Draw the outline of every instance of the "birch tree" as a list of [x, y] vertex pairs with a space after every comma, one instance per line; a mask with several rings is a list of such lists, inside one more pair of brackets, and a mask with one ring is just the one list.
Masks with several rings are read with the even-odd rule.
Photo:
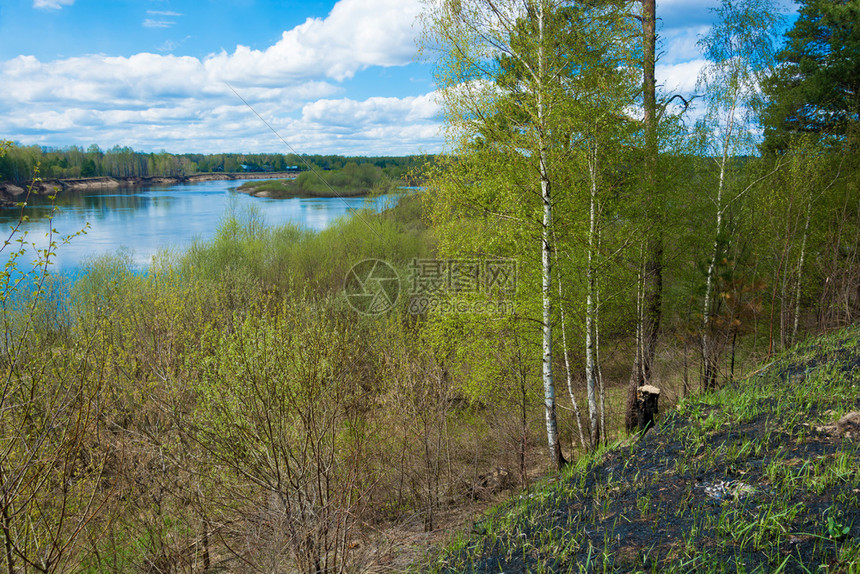
[[[437, 80], [452, 145], [466, 162], [476, 161], [458, 174], [471, 178], [487, 180], [481, 168], [490, 165], [515, 165], [524, 172], [505, 191], [471, 194], [467, 205], [460, 204], [456, 209], [474, 211], [484, 217], [516, 223], [521, 241], [529, 240], [540, 255], [540, 310], [536, 320], [541, 330], [541, 363], [546, 431], [551, 462], [558, 469], [565, 463], [559, 440], [553, 367], [552, 229], [555, 171], [553, 123], [559, 110], [561, 54], [552, 40], [548, 22], [561, 3], [548, 0], [527, 0], [500, 2], [489, 0], [439, 0], [427, 4], [425, 48], [437, 51]], [[449, 181], [462, 190], [462, 177]]]
[[763, 259], [770, 263], [771, 291], [767, 345], [769, 354], [775, 350], [775, 343], [783, 347], [796, 343], [805, 309], [801, 304], [802, 299], [810, 300], [821, 287], [827, 287], [830, 282], [818, 274], [810, 263], [824, 260], [824, 239], [827, 229], [835, 228], [833, 217], [839, 210], [839, 191], [845, 178], [843, 171], [845, 157], [839, 153], [834, 154], [823, 144], [818, 134], [793, 135], [787, 139], [786, 150], [768, 159], [782, 164], [782, 169], [757, 198], [760, 228], [763, 236], [770, 240], [761, 242], [769, 248], [763, 251]]
[[734, 187], [733, 173], [739, 166], [738, 155], [753, 153], [755, 143], [753, 130], [757, 112], [761, 109], [761, 82], [774, 63], [773, 31], [780, 22], [773, 0], [722, 0], [720, 7], [715, 10], [718, 20], [699, 44], [708, 60], [698, 79], [698, 90], [704, 94], [707, 105], [705, 119], [697, 126], [703, 143], [703, 152], [713, 160], [717, 169], [715, 189], [712, 196], [714, 207], [714, 225], [710, 252], [705, 275], [705, 290], [702, 304], [701, 349], [703, 364], [703, 384], [706, 389], [716, 386], [717, 363], [713, 337], [711, 333], [715, 276], [727, 211], [758, 183], [754, 182], [741, 189]]
[[[564, 465], [558, 434], [554, 375], [554, 324], [559, 313], [556, 296], [559, 278], [553, 268], [557, 242], [556, 228], [570, 226], [570, 221], [557, 225], [558, 205], [571, 196], [571, 172], [585, 156], [580, 154], [600, 109], [595, 94], [608, 87], [596, 80], [602, 74], [614, 74], [619, 64], [604, 57], [607, 46], [622, 43], [614, 36], [623, 2], [578, 3], [555, 0], [462, 1], [440, 0], [427, 3], [425, 49], [436, 53], [439, 90], [454, 156], [435, 180], [434, 218], [440, 231], [442, 253], [517, 254], [524, 263], [522, 291], [528, 295], [519, 311], [526, 323], [540, 325], [540, 355], [547, 440], [553, 465]], [[596, 433], [600, 423], [594, 418], [593, 429]], [[589, 404], [596, 415], [596, 399]]]
[[[578, 57], [577, 73], [579, 85], [572, 95], [575, 99], [577, 113], [570, 118], [572, 161], [575, 173], [570, 203], [582, 205], [580, 235], [567, 242], [567, 250], [582, 250], [582, 269], [569, 268], [571, 274], [577, 273], [586, 279], [581, 292], [575, 295], [581, 298], [585, 384], [588, 409], [589, 447], [596, 447], [605, 430], [605, 393], [600, 373], [599, 350], [601, 276], [613, 261], [601, 255], [601, 233], [608, 195], [619, 185], [618, 166], [623, 163], [636, 122], [625, 113], [625, 106], [635, 99], [637, 88], [630, 46], [618, 38], [633, 36], [631, 15], [622, 7], [609, 5], [592, 13], [592, 26], [598, 23], [604, 32], [590, 35], [592, 50]], [[569, 298], [560, 295], [561, 309]], [[577, 211], [566, 204], [567, 211]], [[564, 341], [566, 355], [568, 344]]]

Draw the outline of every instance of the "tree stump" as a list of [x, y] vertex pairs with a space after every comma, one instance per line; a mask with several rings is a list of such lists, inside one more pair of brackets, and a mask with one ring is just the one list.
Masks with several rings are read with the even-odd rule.
[[635, 405], [637, 425], [637, 428], [647, 432], [647, 429], [653, 426], [655, 417], [658, 413], [658, 404], [660, 393], [660, 389], [651, 385], [638, 386]]

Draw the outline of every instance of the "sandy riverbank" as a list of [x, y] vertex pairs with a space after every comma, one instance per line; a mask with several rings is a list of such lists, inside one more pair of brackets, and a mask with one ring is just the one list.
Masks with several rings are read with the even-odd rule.
[[168, 185], [206, 181], [258, 179], [293, 179], [298, 175], [294, 172], [241, 172], [237, 173], [202, 173], [185, 176], [123, 177], [100, 177], [69, 179], [47, 179], [19, 185], [4, 182], [0, 182], [0, 202], [7, 203], [14, 203], [22, 200], [26, 194], [28, 186], [32, 185], [32, 193], [40, 195], [49, 195], [55, 191], [64, 192], [75, 192], [131, 186]]

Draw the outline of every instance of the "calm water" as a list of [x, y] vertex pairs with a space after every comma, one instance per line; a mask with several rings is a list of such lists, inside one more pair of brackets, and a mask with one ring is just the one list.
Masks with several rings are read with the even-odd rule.
[[[234, 190], [242, 181], [214, 181], [183, 185], [140, 187], [62, 194], [58, 197], [52, 227], [62, 236], [73, 234], [90, 224], [86, 234], [72, 239], [70, 244], [59, 246], [54, 271], [75, 272], [86, 259], [127, 249], [136, 264], [144, 268], [161, 249], [185, 249], [196, 239], [207, 240], [214, 236], [220, 223], [231, 213], [241, 217], [251, 212], [257, 212], [268, 226], [293, 223], [307, 229], [319, 231], [331, 225], [335, 220], [361, 208], [382, 209], [393, 200], [389, 197], [367, 198], [303, 198], [281, 199], [255, 198]], [[29, 219], [21, 228], [27, 232], [27, 241], [43, 249], [47, 244], [46, 235], [50, 229], [47, 217], [51, 208], [37, 198], [25, 209]], [[5, 231], [16, 222], [20, 209], [0, 209], [0, 224]], [[4, 263], [9, 257], [4, 250], [0, 257]], [[19, 261], [29, 263], [31, 256]]]

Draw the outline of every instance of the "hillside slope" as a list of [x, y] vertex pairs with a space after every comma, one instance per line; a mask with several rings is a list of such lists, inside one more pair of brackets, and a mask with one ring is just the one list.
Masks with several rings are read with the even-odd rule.
[[638, 441], [617, 445], [580, 461], [557, 479], [494, 510], [436, 558], [429, 570], [436, 572], [817, 572], [860, 573], [860, 427], [836, 426], [836, 422], [851, 411], [860, 411], [860, 325], [800, 345], [734, 385], [712, 394], [689, 398], [662, 419], [657, 428]]

